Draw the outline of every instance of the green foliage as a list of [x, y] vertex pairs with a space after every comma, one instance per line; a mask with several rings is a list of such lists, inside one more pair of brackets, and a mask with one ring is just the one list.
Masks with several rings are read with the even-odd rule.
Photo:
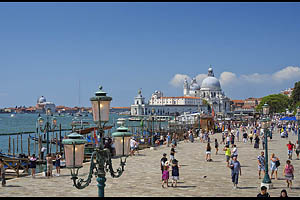
[[299, 81], [297, 82], [296, 82], [294, 86], [294, 91], [293, 89], [292, 94], [291, 96], [293, 104], [298, 104], [296, 103], [300, 101], [300, 81]]
[[208, 104], [207, 100], [203, 99], [203, 101], [202, 99], [203, 105], [207, 105]]
[[270, 107], [270, 113], [279, 113], [284, 112], [286, 108], [288, 108], [291, 104], [292, 103], [290, 98], [288, 96], [281, 94], [273, 94], [271, 95], [270, 95], [263, 97], [260, 103], [256, 108], [256, 110], [261, 112], [262, 111], [262, 107], [266, 102]]

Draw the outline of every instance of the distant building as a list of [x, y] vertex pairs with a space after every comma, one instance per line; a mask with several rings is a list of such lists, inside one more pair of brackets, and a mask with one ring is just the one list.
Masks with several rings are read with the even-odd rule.
[[46, 113], [46, 110], [50, 109], [51, 111], [51, 113], [55, 113], [56, 109], [56, 107], [54, 103], [52, 102], [47, 102], [45, 97], [43, 96], [41, 96], [37, 101], [36, 108], [36, 112], [41, 113]]
[[292, 93], [292, 91], [295, 89], [293, 88], [290, 88], [283, 90], [279, 93], [285, 95], [289, 97], [291, 97]]

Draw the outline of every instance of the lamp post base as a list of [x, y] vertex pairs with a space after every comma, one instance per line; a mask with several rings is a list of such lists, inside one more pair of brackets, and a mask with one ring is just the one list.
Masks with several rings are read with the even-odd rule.
[[263, 183], [262, 181], [261, 186], [262, 187], [263, 186], [267, 187], [268, 190], [273, 188], [273, 183]]

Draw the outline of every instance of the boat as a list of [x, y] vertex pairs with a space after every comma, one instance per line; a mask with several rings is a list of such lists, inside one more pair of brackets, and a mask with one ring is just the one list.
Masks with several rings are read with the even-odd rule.
[[[35, 141], [39, 141], [39, 138], [35, 137], [29, 135], [29, 138]], [[56, 144], [56, 139], [54, 138], [51, 140], [49, 140], [49, 143], [54, 144]], [[42, 140], [42, 143], [46, 144], [48, 142], [46, 140]], [[58, 145], [60, 145], [60, 143], [58, 140]], [[62, 138], [63, 140], [63, 137]]]
[[127, 119], [130, 121], [141, 121], [141, 119], [136, 117], [131, 117]]
[[16, 114], [11, 114], [10, 117], [14, 117], [15, 115]]

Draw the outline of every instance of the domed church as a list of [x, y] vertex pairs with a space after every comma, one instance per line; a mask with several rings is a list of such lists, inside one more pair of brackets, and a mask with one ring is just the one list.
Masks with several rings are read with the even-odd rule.
[[192, 79], [191, 84], [188, 84], [187, 79], [185, 79], [184, 84], [184, 96], [199, 97], [206, 100], [213, 108], [215, 113], [222, 112], [222, 113], [226, 113], [230, 111], [230, 99], [227, 97], [225, 95], [221, 88], [221, 85], [219, 81], [216, 77], [214, 77], [213, 69], [210, 67], [208, 70], [208, 74], [206, 78], [202, 81], [201, 88], [197, 83], [197, 82], [195, 78]]

